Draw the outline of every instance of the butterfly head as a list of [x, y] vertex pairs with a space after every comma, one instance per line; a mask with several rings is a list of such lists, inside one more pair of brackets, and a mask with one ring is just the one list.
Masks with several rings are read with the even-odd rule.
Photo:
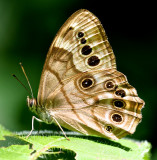
[[34, 98], [29, 98], [29, 96], [27, 96], [27, 104], [29, 108], [32, 112], [36, 112], [37, 104], [37, 100]]

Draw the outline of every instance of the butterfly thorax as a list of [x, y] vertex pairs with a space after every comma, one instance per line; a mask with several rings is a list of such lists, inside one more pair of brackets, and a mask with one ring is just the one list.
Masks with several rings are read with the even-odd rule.
[[32, 112], [39, 116], [40, 119], [46, 123], [49, 124], [53, 123], [53, 118], [50, 114], [48, 110], [44, 110], [46, 109], [37, 103], [37, 99], [35, 98], [31, 98], [27, 97], [27, 104], [31, 112]]

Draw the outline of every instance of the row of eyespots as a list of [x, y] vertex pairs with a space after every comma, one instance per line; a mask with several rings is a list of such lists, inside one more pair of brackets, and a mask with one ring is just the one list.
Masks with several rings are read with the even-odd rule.
[[[100, 63], [100, 59], [96, 56], [91, 56], [90, 59], [89, 57], [87, 62], [89, 66], [96, 66]], [[82, 47], [81, 52], [83, 56], [84, 54], [84, 56], [88, 55], [92, 52], [92, 48], [88, 45], [86, 45]], [[85, 44], [87, 42], [85, 38], [84, 37], [84, 33], [82, 32], [78, 32], [77, 37], [82, 39], [80, 39], [81, 44]]]
[[[123, 119], [121, 115], [117, 113], [113, 114], [111, 116], [112, 121], [115, 121], [113, 122], [119, 123], [123, 121]], [[105, 130], [110, 133], [113, 131], [113, 127], [110, 125], [106, 125]]]
[[[123, 119], [121, 115], [117, 113], [113, 114], [111, 117], [112, 121], [117, 122], [115, 123], [119, 123], [123, 121]], [[107, 125], [105, 128], [106, 131], [110, 133], [111, 132], [113, 131], [113, 127], [111, 125]]]
[[[105, 84], [105, 88], [108, 90], [112, 90], [116, 89], [117, 86], [116, 85], [113, 81], [107, 81]], [[118, 96], [121, 96], [122, 98], [126, 96], [126, 94], [124, 90], [120, 89], [121, 90], [118, 90], [114, 93]]]
[[[116, 84], [112, 81], [106, 81], [105, 86], [107, 90], [115, 90], [117, 88]], [[125, 102], [121, 100], [117, 99], [119, 100], [114, 100], [113, 102], [113, 106], [117, 107], [118, 108], [124, 108], [125, 106]], [[116, 95], [121, 97], [121, 98], [125, 97], [126, 94], [124, 90], [121, 89], [116, 91], [115, 92]]]
[[[91, 78], [89, 78], [91, 79], [87, 78], [83, 80], [82, 83], [82, 87], [86, 89], [92, 86], [94, 82], [95, 81]], [[113, 90], [117, 87], [116, 86], [112, 81], [107, 81], [105, 84], [105, 88], [108, 90]], [[121, 90], [117, 90], [115, 93], [116, 95], [122, 97], [122, 98], [126, 96], [126, 94], [124, 90], [120, 89]]]
[[[109, 90], [115, 90], [117, 88], [116, 84], [112, 81], [107, 81], [105, 85], [106, 89]], [[119, 108], [124, 108], [125, 106], [125, 102], [121, 100], [117, 99], [119, 100], [113, 100], [113, 106]], [[122, 115], [116, 113], [111, 116], [112, 121], [118, 123], [122, 122], [122, 119], [123, 121]], [[118, 89], [115, 93], [116, 95], [122, 97], [122, 98], [126, 96], [124, 95], [126, 95], [124, 90], [120, 89], [119, 91]], [[113, 127], [109, 125], [107, 126], [105, 127], [107, 128], [105, 128], [107, 132], [111, 132], [113, 129]]]
[[[82, 83], [82, 87], [87, 88], [88, 88], [94, 84], [94, 82], [92, 78], [85, 78], [87, 79], [83, 79]], [[123, 116], [117, 113], [115, 113], [111, 115], [111, 120], [116, 123], [121, 123], [123, 119], [122, 117]], [[112, 103], [114, 107], [120, 108], [124, 108], [125, 106], [125, 102], [121, 100], [115, 99]], [[105, 128], [106, 131], [110, 133], [111, 132], [113, 131], [113, 127], [111, 125], [107, 125]]]
[[[87, 79], [83, 79], [81, 86], [82, 84], [82, 88], [86, 89], [90, 87], [94, 84], [94, 82], [92, 78], [85, 78]], [[114, 100], [113, 102], [113, 106], [117, 107], [118, 108], [124, 108], [125, 106], [125, 102], [121, 100]], [[119, 89], [119, 91], [120, 91], [120, 90]], [[122, 91], [123, 91], [123, 90], [122, 89]]]
[[[86, 78], [82, 80], [82, 87], [85, 89], [92, 87], [94, 84], [94, 79], [92, 78]], [[112, 103], [114, 107], [120, 108], [124, 108], [126, 104], [125, 103], [124, 101], [118, 99], [114, 99]], [[117, 113], [113, 113], [115, 114], [112, 114], [111, 118], [113, 122], [117, 123], [121, 123], [123, 119], [122, 117], [123, 116]], [[110, 90], [112, 89], [112, 90], [116, 88], [115, 85], [116, 84], [112, 81], [106, 81], [105, 86], [106, 88]], [[122, 90], [118, 90], [114, 93], [118, 96], [124, 97], [125, 95], [125, 91], [121, 89]], [[111, 125], [107, 125], [105, 128], [106, 131], [108, 132], [112, 132], [113, 128]]]
[[[123, 118], [122, 119], [122, 115], [116, 113], [111, 116], [112, 121], [118, 123], [122, 122]], [[124, 108], [125, 106], [125, 102], [121, 100], [113, 100], [113, 106], [117, 107], [118, 108]], [[112, 81], [107, 81], [105, 84], [106, 89], [108, 90], [112, 90], [116, 89], [116, 84]], [[117, 90], [115, 93], [116, 95], [122, 97], [122, 98], [126, 96], [124, 95], [126, 95], [124, 90], [120, 89], [121, 90]], [[107, 132], [112, 132], [113, 128], [113, 127], [109, 125], [108, 124], [105, 128]]]
[[78, 32], [78, 36], [77, 34], [78, 38], [81, 38], [80, 42], [82, 43], [80, 44], [85, 44], [87, 42], [85, 38], [82, 37], [84, 37], [84, 33], [82, 32]]

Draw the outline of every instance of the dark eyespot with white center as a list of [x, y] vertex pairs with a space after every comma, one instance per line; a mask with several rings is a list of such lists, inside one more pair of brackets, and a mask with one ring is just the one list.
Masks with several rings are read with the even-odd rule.
[[96, 66], [100, 63], [100, 59], [96, 56], [91, 56], [88, 60], [87, 62], [89, 66]]
[[116, 85], [114, 81], [111, 81], [109, 80], [105, 82], [105, 88], [108, 90], [114, 90], [116, 87]]
[[121, 89], [122, 90], [117, 90], [115, 93], [116, 95], [122, 97], [122, 98], [126, 96], [126, 95], [125, 91]]
[[125, 106], [125, 102], [121, 100], [114, 100], [113, 103], [114, 106], [118, 108], [124, 108]]
[[77, 36], [79, 37], [77, 38], [81, 38], [85, 35], [84, 34], [83, 32], [78, 32]]
[[108, 124], [105, 128], [105, 129], [107, 132], [111, 132], [113, 129], [113, 127], [109, 125]]
[[81, 50], [82, 55], [89, 55], [92, 51], [92, 49], [89, 45], [85, 45]]
[[85, 44], [87, 42], [85, 38], [82, 38], [80, 42], [82, 43], [80, 44]]
[[121, 120], [123, 120], [121, 115], [116, 113], [117, 114], [113, 114], [111, 118], [112, 118], [113, 121], [119, 123], [123, 121]]
[[93, 86], [94, 82], [92, 78], [87, 78], [83, 79], [81, 83], [82, 87], [82, 88], [86, 89], [92, 86]]

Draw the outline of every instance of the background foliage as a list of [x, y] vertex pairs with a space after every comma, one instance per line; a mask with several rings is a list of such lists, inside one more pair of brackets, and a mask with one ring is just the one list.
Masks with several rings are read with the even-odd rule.
[[[23, 74], [18, 64], [20, 62], [22, 62], [30, 80], [33, 90], [35, 96], [37, 92], [41, 73], [47, 51], [55, 35], [61, 26], [72, 13], [81, 8], [87, 9], [94, 13], [101, 21], [105, 29], [112, 47], [116, 56], [117, 62], [118, 70], [127, 75], [129, 81], [137, 90], [139, 95], [146, 103], [145, 107], [143, 110], [143, 118], [142, 122], [138, 127], [136, 133], [131, 137], [141, 140], [147, 140], [153, 144], [153, 158], [157, 157], [157, 149], [156, 136], [157, 132], [156, 121], [156, 114], [157, 110], [156, 103], [156, 94], [157, 84], [156, 71], [157, 48], [156, 44], [157, 40], [157, 29], [155, 13], [155, 4], [143, 2], [139, 4], [132, 1], [128, 1], [125, 3], [115, 3], [115, 1], [106, 2], [102, 5], [102, 1], [76, 0], [44, 0], [46, 1], [38, 0], [11, 0], [0, 0], [0, 123], [8, 129], [12, 131], [30, 130], [31, 126], [31, 117], [32, 115], [29, 111], [26, 104], [26, 98], [27, 94], [25, 90], [12, 78], [11, 74], [15, 73], [19, 79], [27, 85]], [[44, 125], [42, 128], [57, 129], [57, 127]]]
[[129, 139], [120, 139], [116, 141], [112, 141], [104, 138], [92, 136], [79, 136], [69, 135], [70, 141], [69, 141], [63, 136], [58, 136], [52, 135], [52, 131], [48, 132], [43, 130], [41, 135], [31, 136], [27, 139], [25, 138], [28, 133], [24, 132], [18, 136], [10, 132], [0, 125], [0, 160], [9, 160], [13, 159], [20, 160], [92, 160], [99, 159], [104, 160], [102, 159], [109, 160], [123, 160], [127, 158], [127, 160], [150, 160], [150, 152], [151, 144], [146, 141], [137, 141]]

